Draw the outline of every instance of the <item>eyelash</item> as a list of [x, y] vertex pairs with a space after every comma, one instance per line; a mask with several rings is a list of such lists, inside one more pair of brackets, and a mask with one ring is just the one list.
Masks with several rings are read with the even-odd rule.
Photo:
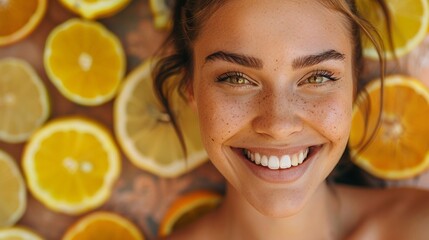
[[[232, 85], [249, 85], [247, 84], [256, 85], [246, 77], [243, 73], [239, 72], [227, 72], [223, 74], [217, 77], [216, 76], [217, 82], [224, 82], [228, 83]], [[237, 79], [243, 80], [242, 84], [238, 82]], [[235, 83], [234, 81], [235, 78]]]
[[[305, 78], [305, 79], [298, 84], [300, 86], [304, 84], [309, 84], [313, 85], [318, 86], [327, 82], [328, 81], [336, 81], [340, 79], [339, 77], [335, 77], [335, 75], [333, 72], [325, 70], [314, 70], [316, 71], [312, 72], [310, 76]], [[317, 77], [321, 77], [325, 79], [324, 81], [318, 83], [316, 82], [313, 83], [308, 81], [313, 78], [319, 78]]]
[[[305, 79], [304, 80], [299, 82], [298, 86], [300, 86], [304, 84], [308, 84], [316, 86], [319, 86], [329, 81], [336, 81], [340, 79], [339, 77], [335, 77], [335, 75], [333, 72], [326, 70], [314, 70], [309, 77], [305, 77]], [[243, 73], [234, 71], [235, 72], [227, 72], [217, 77], [216, 78], [217, 82], [226, 82], [232, 85], [249, 85], [247, 84], [256, 85], [246, 77]], [[316, 79], [318, 78], [321, 77], [325, 79], [321, 82], [309, 82], [309, 80], [313, 78]], [[240, 83], [236, 80], [244, 80], [242, 81], [244, 82]]]

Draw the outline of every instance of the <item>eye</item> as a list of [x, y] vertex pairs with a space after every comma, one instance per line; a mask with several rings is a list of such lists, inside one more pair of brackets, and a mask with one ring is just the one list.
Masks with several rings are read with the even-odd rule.
[[239, 72], [227, 72], [217, 77], [217, 82], [223, 82], [228, 83], [232, 85], [256, 85], [246, 77], [243, 73]]
[[299, 85], [308, 84], [312, 84], [316, 85], [325, 83], [329, 81], [335, 81], [339, 80], [339, 78], [334, 76], [334, 73], [329, 71], [323, 70], [317, 70], [314, 72], [312, 72], [310, 76], [303, 79], [304, 80], [300, 82]]

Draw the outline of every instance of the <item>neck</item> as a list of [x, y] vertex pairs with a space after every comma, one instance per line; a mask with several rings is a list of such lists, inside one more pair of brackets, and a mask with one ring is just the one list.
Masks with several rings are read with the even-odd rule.
[[339, 222], [339, 202], [333, 190], [325, 183], [322, 183], [310, 199], [298, 213], [292, 216], [281, 218], [265, 216], [259, 212], [244, 199], [242, 195], [235, 190], [232, 186], [228, 186], [226, 196], [223, 204], [219, 210], [219, 217], [221, 218], [227, 235], [225, 239], [285, 239], [286, 236], [289, 239], [338, 239], [338, 229], [340, 229]]

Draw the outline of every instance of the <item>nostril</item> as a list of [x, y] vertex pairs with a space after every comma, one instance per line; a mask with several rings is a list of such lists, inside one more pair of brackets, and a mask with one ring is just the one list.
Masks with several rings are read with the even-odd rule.
[[279, 139], [287, 137], [295, 133], [302, 131], [303, 127], [303, 124], [299, 117], [295, 115], [283, 114], [284, 115], [266, 114], [261, 114], [253, 119], [252, 123], [252, 127], [255, 132], [262, 135], [266, 135], [274, 138]]

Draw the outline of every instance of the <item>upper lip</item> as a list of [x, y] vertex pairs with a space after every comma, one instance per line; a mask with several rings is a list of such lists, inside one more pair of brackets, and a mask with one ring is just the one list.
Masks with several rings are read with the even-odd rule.
[[259, 154], [275, 156], [290, 155], [298, 153], [301, 151], [311, 147], [323, 145], [321, 144], [315, 144], [313, 145], [308, 145], [296, 146], [292, 147], [290, 146], [282, 148], [280, 147], [233, 147], [231, 148], [241, 150], [245, 149], [250, 151], [251, 152], [259, 153]]

